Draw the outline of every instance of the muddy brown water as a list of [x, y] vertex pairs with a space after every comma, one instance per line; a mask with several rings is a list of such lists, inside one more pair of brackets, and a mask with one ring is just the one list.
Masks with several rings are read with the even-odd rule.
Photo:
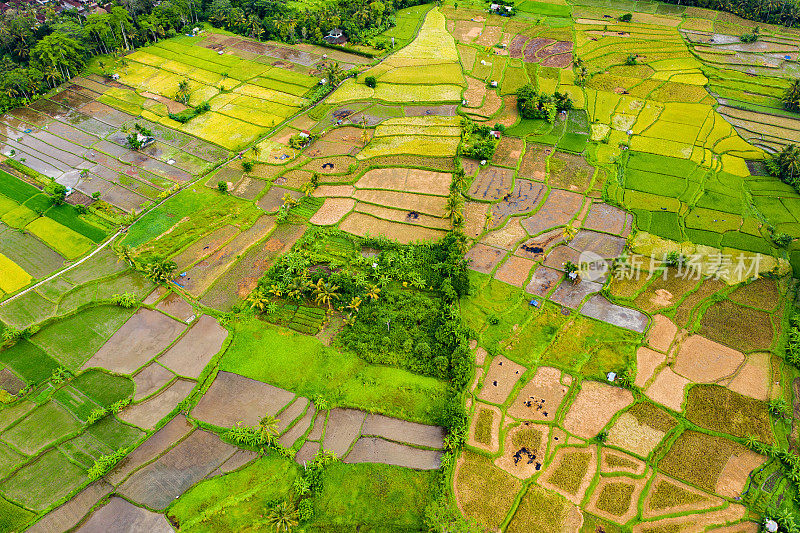
[[135, 388], [134, 401], [138, 401], [154, 393], [159, 390], [176, 376], [172, 372], [155, 362], [152, 362], [133, 377]]
[[350, 409], [336, 408], [330, 410], [323, 445], [323, 449], [331, 451], [341, 458], [346, 454], [351, 445], [359, 435], [365, 418], [366, 412]]
[[444, 431], [441, 427], [420, 424], [376, 414], [367, 414], [361, 431], [362, 435], [382, 437], [390, 440], [439, 449], [443, 448]]
[[205, 422], [223, 427], [231, 427], [240, 421], [247, 426], [257, 424], [260, 418], [266, 415], [274, 415], [294, 398], [294, 394], [290, 392], [259, 381], [228, 372], [219, 372], [211, 386], [192, 411], [192, 416]]
[[374, 437], [362, 437], [357, 441], [352, 450], [343, 461], [347, 463], [378, 463], [387, 464], [422, 470], [434, 470], [440, 468], [442, 452], [431, 450], [424, 450]]
[[141, 403], [129, 406], [119, 414], [119, 418], [131, 424], [147, 430], [155, 427], [157, 423], [173, 410], [180, 402], [184, 400], [195, 386], [195, 382], [179, 379], [174, 382], [161, 392]]
[[89, 518], [77, 531], [81, 533], [121, 533], [138, 531], [152, 533], [170, 533], [174, 531], [164, 515], [153, 512], [134, 505], [122, 498], [115, 496], [110, 499], [108, 503], [96, 510]]
[[88, 486], [67, 502], [47, 514], [35, 524], [26, 530], [27, 533], [57, 533], [68, 530], [75, 526], [99, 501], [113, 490], [113, 486], [103, 481], [96, 481]]

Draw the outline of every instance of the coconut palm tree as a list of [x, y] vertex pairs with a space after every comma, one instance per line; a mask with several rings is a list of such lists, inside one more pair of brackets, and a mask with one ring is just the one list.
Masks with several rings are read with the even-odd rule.
[[345, 308], [351, 310], [352, 313], [357, 313], [363, 301], [360, 297], [353, 297], [350, 302]]
[[793, 79], [787, 88], [781, 98], [785, 109], [795, 112], [800, 112], [800, 79]]
[[377, 300], [379, 297], [381, 290], [378, 285], [372, 285], [368, 286], [367, 289], [366, 297], [371, 299], [372, 300]]
[[800, 148], [794, 144], [789, 144], [776, 154], [767, 163], [771, 173], [777, 176], [786, 183], [796, 187], [800, 184]]
[[340, 296], [337, 292], [339, 288], [337, 285], [324, 282], [322, 278], [320, 278], [315, 286], [315, 302], [319, 305], [327, 305], [330, 310], [332, 307], [332, 303]]
[[259, 420], [259, 427], [262, 435], [266, 441], [271, 442], [273, 441], [275, 437], [279, 432], [279, 419], [275, 418], [276, 417], [270, 415], [266, 415]]
[[255, 309], [260, 312], [264, 312], [267, 306], [270, 302], [269, 298], [261, 289], [257, 289], [251, 293], [247, 300], [248, 303], [252, 309]]
[[271, 529], [277, 533], [290, 532], [299, 524], [299, 511], [290, 501], [284, 501], [270, 508], [265, 519], [266, 523]]

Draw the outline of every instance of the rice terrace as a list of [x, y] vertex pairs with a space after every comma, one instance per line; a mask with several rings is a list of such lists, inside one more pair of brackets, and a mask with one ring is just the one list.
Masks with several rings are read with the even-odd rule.
[[800, 532], [800, 32], [798, 0], [436, 0], [357, 1], [139, 0], [13, 0], [0, 4], [0, 532], [114, 532], [789, 533]]

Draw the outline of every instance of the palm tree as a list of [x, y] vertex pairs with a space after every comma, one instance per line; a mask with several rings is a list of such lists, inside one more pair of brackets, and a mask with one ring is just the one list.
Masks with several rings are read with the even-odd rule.
[[269, 298], [260, 288], [251, 293], [247, 300], [247, 301], [252, 309], [256, 309], [262, 313], [270, 302]]
[[800, 79], [793, 79], [787, 88], [781, 98], [785, 109], [795, 112], [800, 112]]
[[334, 61], [326, 66], [324, 73], [330, 84], [334, 85], [338, 85], [344, 75], [344, 72], [341, 67], [338, 61]]
[[266, 415], [259, 420], [259, 427], [262, 435], [267, 442], [272, 442], [277, 434], [279, 433], [279, 420], [273, 416], [269, 415]]
[[352, 313], [357, 313], [363, 301], [360, 297], [353, 297], [350, 302], [346, 307], [346, 308], [351, 310]]
[[271, 284], [268, 290], [269, 293], [278, 298], [282, 296], [284, 289], [284, 287], [278, 284]]
[[784, 182], [794, 186], [800, 182], [800, 148], [794, 144], [789, 144], [782, 149], [779, 153], [775, 155], [768, 161], [768, 165], [773, 174], [777, 175]]
[[325, 282], [320, 277], [315, 287], [315, 302], [319, 305], [327, 305], [329, 309], [332, 309], [332, 304], [334, 300], [338, 299], [339, 295], [336, 291], [340, 288], [336, 285]]
[[157, 283], [168, 283], [170, 280], [177, 267], [176, 263], [167, 259], [161, 258], [155, 258], [144, 266], [144, 272], [146, 277]]
[[189, 79], [182, 79], [178, 84], [178, 90], [176, 95], [176, 99], [185, 104], [188, 102], [189, 94]]
[[272, 528], [277, 533], [290, 532], [299, 524], [299, 511], [293, 504], [287, 501], [283, 501], [270, 509], [266, 517], [266, 524]]
[[129, 246], [121, 244], [116, 244], [113, 246], [113, 250], [117, 257], [119, 262], [124, 261], [133, 267], [134, 263], [131, 254], [131, 249]]

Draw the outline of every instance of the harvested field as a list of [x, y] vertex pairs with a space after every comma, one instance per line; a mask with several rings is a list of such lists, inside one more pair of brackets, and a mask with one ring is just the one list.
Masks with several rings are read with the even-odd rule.
[[526, 257], [535, 261], [539, 261], [544, 258], [546, 253], [553, 247], [564, 241], [564, 232], [555, 228], [554, 230], [546, 232], [530, 238], [521, 244], [515, 252], [515, 255]]
[[636, 366], [637, 370], [635, 382], [636, 386], [640, 387], [644, 387], [653, 376], [656, 369], [666, 361], [666, 355], [655, 351], [645, 347], [639, 347], [637, 350], [637, 361]]
[[482, 200], [499, 200], [510, 194], [514, 176], [514, 170], [505, 168], [490, 166], [480, 168], [477, 176], [472, 183], [467, 193], [471, 197]]
[[570, 241], [569, 246], [580, 251], [590, 251], [595, 253], [606, 259], [615, 259], [621, 255], [625, 247], [625, 241], [622, 237], [614, 236], [592, 231], [582, 230]]
[[435, 217], [444, 217], [445, 211], [445, 197], [432, 196], [394, 191], [367, 189], [360, 189], [355, 191], [353, 197], [359, 201], [413, 212], [422, 213]]
[[547, 436], [550, 428], [545, 425], [539, 425], [528, 422], [523, 423], [509, 429], [506, 434], [503, 455], [495, 460], [496, 466], [520, 479], [528, 479], [541, 469], [545, 459], [547, 448]]
[[503, 404], [506, 400], [516, 384], [525, 372], [527, 368], [516, 363], [501, 355], [499, 355], [492, 360], [481, 390], [478, 396], [480, 400], [496, 404]]
[[323, 442], [323, 448], [336, 454], [337, 457], [344, 458], [353, 443], [360, 434], [366, 413], [358, 410], [337, 408], [330, 410]]
[[467, 254], [465, 258], [469, 263], [469, 268], [476, 271], [487, 274], [491, 272], [504, 256], [506, 252], [504, 250], [481, 244], [476, 244]]
[[486, 224], [486, 217], [488, 204], [469, 201], [465, 203], [463, 211], [465, 221], [464, 230], [465, 235], [470, 238], [477, 238], [483, 231]]
[[431, 450], [424, 450], [374, 437], [360, 437], [344, 460], [344, 463], [380, 463], [399, 466], [421, 470], [434, 470], [440, 468], [442, 452]]
[[354, 185], [356, 189], [381, 189], [443, 196], [447, 196], [452, 178], [450, 174], [419, 169], [401, 168], [382, 168], [367, 171]]
[[514, 188], [512, 192], [503, 196], [500, 202], [492, 205], [492, 213], [495, 227], [501, 224], [506, 217], [530, 212], [534, 210], [541, 201], [546, 192], [544, 185], [524, 179], [518, 179], [515, 183]]
[[348, 215], [340, 224], [339, 228], [349, 233], [360, 236], [370, 236], [374, 237], [384, 235], [389, 239], [405, 244], [416, 242], [434, 241], [438, 240], [444, 235], [444, 231], [379, 219], [366, 214], [354, 212]]
[[769, 353], [754, 353], [747, 356], [747, 360], [731, 381], [726, 385], [729, 389], [735, 392], [758, 400], [765, 401], [769, 400], [769, 394], [771, 382], [770, 377], [771, 360], [774, 356]]
[[230, 225], [225, 225], [215, 230], [209, 234], [197, 240], [172, 259], [176, 262], [177, 267], [177, 271], [183, 272], [198, 261], [212, 254], [238, 233], [238, 228]]
[[473, 518], [486, 527], [497, 528], [503, 521], [510, 509], [522, 485], [520, 481], [493, 465], [490, 458], [465, 450], [458, 460], [453, 481], [455, 497], [459, 508], [466, 517]]
[[115, 485], [119, 485], [127, 476], [140, 467], [158, 457], [174, 444], [190, 433], [194, 428], [182, 414], [178, 415], [153, 434], [142, 444], [120, 461], [110, 473], [106, 475], [106, 480]]
[[100, 367], [116, 372], [127, 374], [132, 373], [157, 355], [173, 342], [184, 329], [185, 325], [159, 312], [147, 309], [140, 309], [102, 346], [98, 352], [85, 363], [82, 368]]
[[228, 428], [240, 421], [249, 426], [257, 424], [260, 418], [266, 415], [275, 415], [294, 398], [294, 394], [265, 383], [231, 373], [220, 371], [209, 389], [192, 411], [192, 416], [205, 422], [221, 427]]
[[531, 260], [512, 255], [509, 255], [507, 259], [497, 270], [494, 277], [500, 281], [519, 287], [523, 287], [528, 278], [531, 269], [535, 263]]
[[208, 315], [204, 315], [196, 321], [185, 335], [163, 355], [159, 359], [159, 363], [170, 369], [178, 375], [197, 379], [205, 367], [214, 355], [218, 352], [228, 335], [228, 331], [219, 325], [216, 319]]
[[706, 529], [715, 525], [728, 523], [740, 520], [745, 517], [747, 510], [743, 505], [733, 504], [726, 508], [719, 510], [704, 513], [660, 519], [652, 522], [646, 522], [634, 525], [632, 529], [632, 533], [659, 533], [665, 531], [674, 531], [685, 532], [694, 531], [705, 531]]
[[533, 215], [523, 220], [523, 225], [530, 235], [536, 235], [546, 230], [567, 224], [579, 211], [584, 201], [584, 197], [576, 193], [553, 188], [541, 208]]
[[646, 341], [649, 346], [655, 350], [666, 353], [675, 337], [677, 330], [677, 326], [667, 317], [663, 315], [654, 315], [652, 323], [646, 335]]
[[581, 437], [589, 439], [595, 437], [611, 419], [615, 414], [629, 405], [633, 402], [633, 396], [628, 390], [593, 381], [585, 381], [581, 389], [570, 407], [564, 419], [563, 427], [568, 431]]
[[343, 217], [353, 209], [356, 203], [354, 199], [350, 198], [326, 198], [323, 204], [315, 214], [308, 220], [312, 224], [324, 226], [337, 224]]
[[569, 390], [568, 386], [562, 384], [562, 374], [560, 370], [552, 367], [539, 367], [529, 382], [525, 384], [512, 404], [507, 410], [507, 414], [521, 420], [548, 421], [554, 421], [559, 407]]
[[524, 147], [523, 140], [504, 136], [501, 139], [496, 149], [492, 160], [493, 164], [505, 167], [516, 168], [517, 166]]
[[557, 270], [544, 266], [539, 266], [534, 272], [529, 283], [525, 288], [526, 292], [537, 296], [544, 297], [550, 292], [563, 277], [563, 273]]
[[472, 417], [470, 429], [467, 439], [467, 443], [471, 446], [485, 450], [491, 453], [496, 453], [499, 449], [499, 435], [501, 422], [503, 418], [503, 413], [498, 407], [478, 402], [475, 408], [475, 413]]
[[640, 422], [636, 417], [631, 414], [626, 412], [619, 417], [609, 431], [607, 443], [613, 446], [621, 448], [643, 458], [647, 458], [665, 436], [665, 432], [658, 430]]
[[645, 392], [646, 396], [656, 402], [666, 406], [678, 412], [682, 411], [682, 405], [684, 398], [684, 388], [691, 383], [691, 381], [677, 374], [670, 367], [666, 367], [660, 371], [654, 380]]
[[521, 225], [518, 218], [513, 218], [506, 224], [502, 228], [491, 231], [482, 238], [480, 242], [487, 245], [493, 246], [507, 250], [512, 250], [520, 240], [527, 236], [526, 232]]
[[140, 403], [129, 406], [120, 413], [119, 418], [133, 425], [146, 429], [152, 429], [183, 400], [187, 397], [196, 384], [192, 381], [178, 379], [161, 392]]
[[542, 182], [545, 180], [547, 172], [547, 162], [554, 149], [550, 146], [527, 143], [526, 150], [521, 162], [519, 169], [519, 176]]
[[105, 532], [110, 533], [122, 533], [136, 531], [145, 531], [155, 533], [170, 533], [174, 531], [172, 527], [164, 515], [156, 513], [134, 505], [122, 498], [114, 496], [104, 505], [92, 513], [86, 522], [75, 531], [83, 533]]
[[379, 218], [383, 220], [391, 221], [440, 230], [447, 230], [451, 228], [451, 223], [449, 219], [433, 217], [413, 211], [404, 211], [361, 202], [359, 202], [354, 209], [358, 212]]
[[723, 378], [731, 376], [745, 360], [745, 355], [733, 349], [710, 340], [700, 335], [691, 335], [682, 342], [677, 354], [674, 367], [675, 372], [696, 383], [713, 383]]
[[360, 433], [365, 436], [376, 436], [399, 442], [403, 442], [419, 446], [441, 449], [443, 447], [444, 431], [442, 427], [420, 424], [376, 414], [367, 414]]
[[118, 487], [118, 492], [133, 501], [158, 510], [164, 509], [191, 486], [205, 477], [221, 465], [235, 452], [236, 448], [223, 442], [215, 434], [200, 430], [195, 430], [189, 436], [152, 463], [137, 471]]
[[597, 465], [597, 446], [584, 447], [564, 446], [557, 449], [553, 458], [545, 474], [539, 481], [542, 486], [555, 491], [574, 503], [579, 504], [583, 498], [596, 473]]
[[653, 480], [650, 491], [643, 501], [643, 518], [650, 519], [662, 515], [698, 511], [718, 507], [725, 502], [721, 499], [657, 472]]

